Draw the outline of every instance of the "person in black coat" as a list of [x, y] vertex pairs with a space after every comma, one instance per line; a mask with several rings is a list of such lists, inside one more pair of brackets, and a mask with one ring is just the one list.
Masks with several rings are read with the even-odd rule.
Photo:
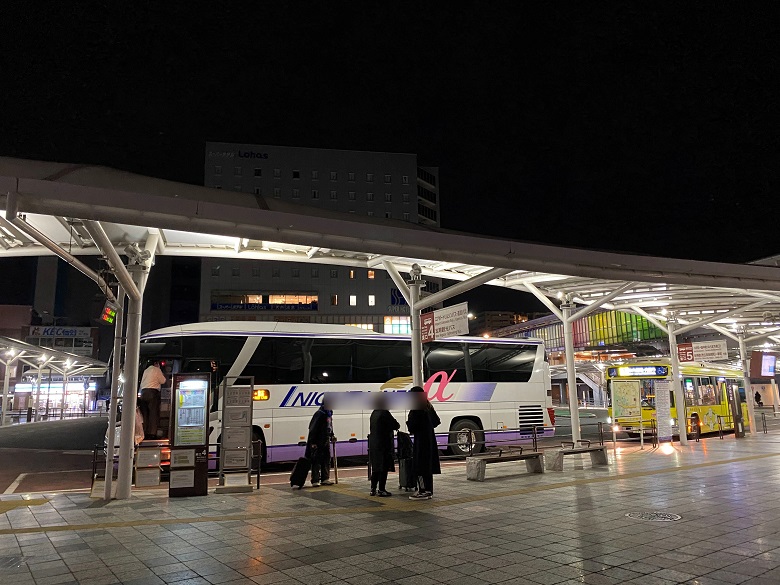
[[387, 409], [387, 400], [384, 394], [380, 394], [377, 398], [377, 402], [370, 418], [369, 458], [371, 467], [371, 496], [387, 497], [393, 495], [386, 490], [388, 471], [395, 471], [393, 456], [394, 441], [393, 433], [401, 427], [398, 422]]
[[413, 463], [415, 472], [419, 479], [419, 488], [417, 493], [410, 496], [410, 499], [431, 499], [433, 491], [433, 475], [441, 473], [438, 448], [434, 429], [440, 424], [440, 420], [432, 404], [428, 401], [424, 391], [421, 387], [415, 386], [410, 391], [417, 400], [417, 408], [409, 411], [408, 418], [406, 423], [410, 433], [414, 435]]
[[323, 397], [322, 404], [314, 414], [309, 425], [305, 457], [311, 461], [311, 485], [315, 487], [321, 485], [334, 485], [329, 479], [330, 459], [330, 440], [333, 435], [332, 428], [332, 410], [330, 410], [327, 397]]

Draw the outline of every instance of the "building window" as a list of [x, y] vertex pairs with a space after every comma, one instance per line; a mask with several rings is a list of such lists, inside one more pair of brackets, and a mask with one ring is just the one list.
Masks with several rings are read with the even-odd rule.
[[234, 167], [234, 175], [237, 176], [241, 176], [242, 174], [242, 168], [238, 166], [236, 167]]
[[349, 298], [349, 302], [350, 306], [357, 306], [357, 296], [355, 295], [350, 295]]
[[367, 274], [367, 278], [370, 279], [375, 279], [375, 271], [373, 270], [368, 270]]
[[350, 279], [354, 279], [355, 277], [355, 273], [354, 269], [351, 269], [349, 272], [349, 277]]
[[374, 212], [372, 211], [368, 211], [367, 214], [367, 216], [373, 217], [374, 216]]
[[260, 187], [254, 187], [254, 194], [258, 195], [262, 195], [262, 192]]
[[272, 268], [272, 274], [271, 274], [273, 278], [279, 278], [280, 276], [280, 268]]
[[216, 267], [212, 267], [211, 270], [211, 276], [214, 277], [218, 277], [220, 273], [220, 267], [218, 266]]
[[355, 173], [353, 172], [349, 172], [348, 175], [348, 181], [353, 182], [355, 181]]
[[277, 179], [281, 178], [281, 169], [277, 168], [275, 168], [273, 172], [274, 172], [274, 178]]
[[274, 198], [278, 198], [277, 199], [281, 197], [281, 190], [279, 187], [275, 187], [274, 190]]
[[215, 166], [214, 169], [214, 174], [217, 175], [222, 175], [222, 166]]
[[318, 180], [318, 170], [312, 170], [311, 172], [311, 176], [312, 180]]
[[240, 268], [236, 267], [234, 268], [232, 268], [232, 276], [235, 277], [240, 277]]
[[334, 171], [331, 171], [330, 174], [330, 179], [331, 181], [335, 181], [338, 180], [338, 173]]
[[254, 168], [254, 176], [257, 177], [262, 177], [262, 169], [260, 168]]
[[295, 278], [299, 278], [300, 276], [300, 269], [298, 268], [293, 268], [291, 269], [292, 277]]
[[331, 305], [334, 306], [338, 306], [338, 296], [337, 294], [333, 294], [332, 296], [331, 294]]
[[384, 182], [387, 184], [391, 183], [391, 175], [389, 174], [385, 174], [384, 177]]
[[314, 278], [318, 278], [319, 276], [319, 269], [317, 268], [312, 268], [311, 271], [311, 277]]
[[[315, 294], [281, 293], [270, 294], [268, 298], [269, 304], [278, 305], [284, 305], [288, 304], [299, 305], [303, 304], [310, 305], [314, 303], [318, 303], [318, 295]], [[257, 301], [250, 296], [247, 297], [247, 302], [251, 303], [255, 302], [259, 303], [262, 302], [260, 295], [257, 295]]]
[[252, 277], [256, 277], [254, 278], [260, 277], [260, 268], [258, 267], [253, 267], [252, 270]]
[[409, 316], [384, 316], [384, 333], [397, 334], [411, 334], [410, 318]]
[[404, 221], [410, 221], [410, 213], [404, 211], [403, 216]]
[[293, 199], [297, 199], [301, 197], [300, 196], [299, 189], [295, 188], [293, 189], [292, 190], [292, 195]]
[[410, 196], [407, 192], [402, 195], [403, 203], [408, 204], [410, 201]]
[[371, 306], [375, 306], [375, 295], [368, 295], [368, 305]]
[[372, 192], [367, 192], [366, 195], [366, 201], [373, 202], [374, 200], [374, 193]]
[[385, 202], [387, 203], [391, 203], [392, 201], [392, 194], [390, 193], [385, 193]]
[[300, 179], [300, 171], [298, 170], [293, 170], [292, 173], [292, 178], [295, 179]]
[[331, 269], [330, 272], [330, 278], [338, 278], [338, 270], [336, 269]]
[[402, 177], [402, 184], [407, 185], [409, 184], [409, 177], [405, 175], [403, 176]]
[[318, 190], [314, 189], [312, 191], [312, 199], [319, 199], [319, 195]]
[[353, 191], [349, 191], [348, 194], [348, 199], [354, 201], [356, 198], [356, 193]]
[[366, 181], [369, 182], [373, 182], [374, 178], [374, 177], [373, 173], [367, 173], [366, 176]]
[[386, 212], [385, 213], [385, 218], [387, 219], [391, 219], [392, 217], [392, 213], [388, 211]]
[[333, 190], [331, 191], [330, 192], [330, 199], [333, 200], [337, 200], [337, 191]]

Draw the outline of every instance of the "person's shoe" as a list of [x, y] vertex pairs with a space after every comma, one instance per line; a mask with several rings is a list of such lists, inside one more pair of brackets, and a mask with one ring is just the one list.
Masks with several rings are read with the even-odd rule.
[[377, 495], [377, 494], [376, 490], [371, 490], [369, 495], [372, 496], [372, 497]]
[[312, 480], [311, 485], [311, 487], [318, 487], [320, 486], [320, 482], [313, 482]]
[[327, 480], [320, 482], [320, 485], [325, 486], [329, 486], [334, 485], [334, 482], [330, 480]]
[[410, 500], [428, 500], [432, 498], [432, 494], [429, 492], [424, 491], [420, 491], [410, 496], [409, 497]]
[[378, 496], [381, 497], [389, 497], [393, 495], [393, 494], [385, 490], [382, 490], [378, 491]]

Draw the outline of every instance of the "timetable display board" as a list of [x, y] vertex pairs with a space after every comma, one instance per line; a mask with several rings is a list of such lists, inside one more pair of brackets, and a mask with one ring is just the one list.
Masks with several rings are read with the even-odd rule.
[[210, 375], [206, 373], [178, 373], [173, 376], [171, 391], [172, 404], [171, 417], [171, 466], [169, 484], [169, 496], [176, 497], [206, 495], [208, 490], [208, 416], [210, 393]]
[[[234, 385], [229, 385], [228, 379], [224, 381], [222, 389], [222, 422], [221, 445], [219, 467], [219, 485], [216, 491], [220, 493], [251, 491], [252, 487], [250, 482], [252, 458], [252, 431], [254, 387], [254, 377], [238, 377], [229, 381]], [[228, 486], [227, 475], [232, 473], [241, 474], [246, 479]]]

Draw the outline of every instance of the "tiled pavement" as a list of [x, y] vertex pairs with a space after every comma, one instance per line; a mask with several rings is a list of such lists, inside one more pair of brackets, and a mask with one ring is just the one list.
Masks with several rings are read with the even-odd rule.
[[[136, 491], [131, 500], [106, 503], [79, 493], [0, 497], [0, 583], [46, 585], [60, 583], [106, 584], [333, 583], [365, 584], [400, 583], [405, 585], [511, 583], [552, 585], [558, 583], [635, 584], [700, 583], [780, 584], [780, 433], [737, 441], [733, 437], [709, 439], [667, 452], [631, 448], [610, 453], [611, 467], [592, 469], [589, 459], [567, 460], [564, 473], [525, 474], [524, 463], [489, 465], [485, 483], [466, 482], [464, 467], [450, 467], [437, 479], [435, 500], [414, 503], [400, 494], [385, 499], [368, 498], [365, 479], [349, 479], [337, 486], [294, 490], [281, 486], [265, 486], [253, 494], [168, 500], [161, 491]], [[651, 522], [626, 518], [627, 512], [665, 512], [683, 516], [679, 521]]]

